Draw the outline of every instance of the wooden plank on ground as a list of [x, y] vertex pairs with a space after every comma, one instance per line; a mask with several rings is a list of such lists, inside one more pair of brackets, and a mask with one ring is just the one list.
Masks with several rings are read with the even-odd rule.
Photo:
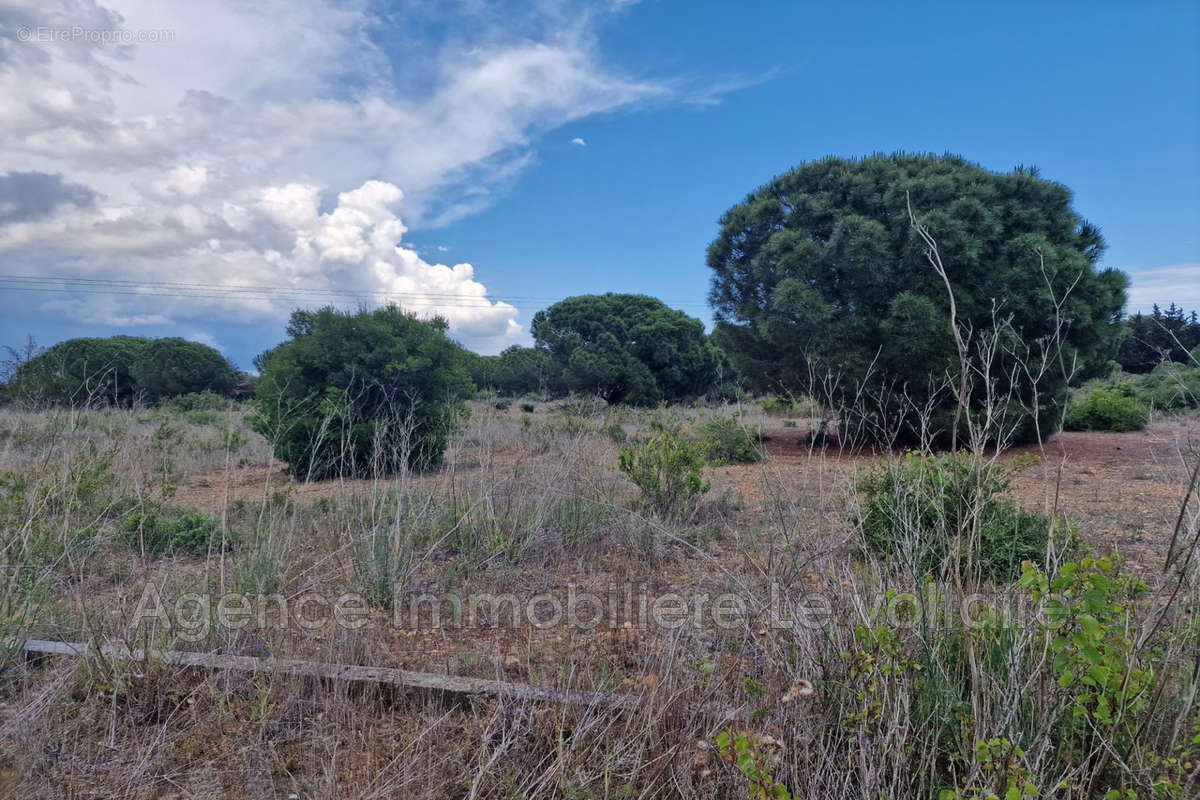
[[[602, 692], [552, 689], [501, 681], [452, 676], [382, 667], [342, 665], [273, 657], [262, 658], [226, 654], [150, 649], [149, 660], [190, 667], [241, 672], [261, 672], [336, 681], [371, 682], [426, 692], [484, 696], [522, 701], [616, 708], [630, 710], [638, 707], [638, 699]], [[120, 661], [140, 662], [147, 659], [143, 650], [117, 645], [101, 645], [98, 649], [88, 644], [38, 640], [28, 640], [23, 648], [30, 654], [76, 657], [98, 652], [103, 657]]]

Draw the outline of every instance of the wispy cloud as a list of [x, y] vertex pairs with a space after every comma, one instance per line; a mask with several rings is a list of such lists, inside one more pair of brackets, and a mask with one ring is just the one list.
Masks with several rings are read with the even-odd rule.
[[707, 108], [719, 105], [727, 95], [767, 83], [777, 77], [782, 72], [778, 66], [760, 73], [747, 75], [729, 75], [718, 77], [676, 81], [673, 90], [683, 103], [699, 108]]
[[576, 137], [571, 140], [570, 144], [580, 147], [586, 147], [587, 143], [582, 137]]

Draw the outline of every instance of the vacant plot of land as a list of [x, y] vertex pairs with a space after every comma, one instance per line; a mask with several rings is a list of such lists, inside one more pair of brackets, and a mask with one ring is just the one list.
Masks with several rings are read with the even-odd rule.
[[[521, 797], [746, 796], [746, 775], [723, 760], [714, 738], [725, 729], [744, 730], [761, 768], [831, 797], [887, 786], [887, 770], [843, 761], [828, 726], [853, 725], [889, 753], [879, 713], [898, 713], [892, 677], [857, 686], [868, 659], [908, 670], [899, 651], [864, 636], [896, 591], [924, 592], [931, 584], [882, 564], [862, 549], [858, 482], [890, 458], [809, 445], [805, 427], [753, 413], [739, 418], [767, 434], [762, 462], [708, 466], [709, 490], [681, 518], [660, 518], [616, 467], [619, 449], [646, 431], [651, 412], [540, 406], [534, 414], [479, 405], [438, 471], [379, 480], [291, 481], [238, 410], [184, 414], [159, 411], [0, 412], [0, 454], [9, 552], [20, 547], [27, 561], [10, 562], [5, 611], [11, 635], [387, 667], [619, 694], [636, 700], [635, 712], [405, 694], [386, 687], [90, 659], [26, 664], [11, 654], [5, 663], [0, 739], [0, 793], [6, 796], [189, 797]], [[1162, 570], [1200, 443], [1200, 423], [1195, 416], [1157, 419], [1145, 433], [1061, 435], [1045, 445], [1005, 453], [999, 461], [1013, 470], [1006, 496], [1026, 510], [1061, 516], [1074, 526], [1079, 551], [1119, 554], [1154, 591], [1171, 588], [1176, 572]], [[687, 431], [735, 408], [669, 410]], [[967, 691], [958, 712], [988, 719], [1001, 713]], [[933, 775], [963, 769], [951, 735]]]

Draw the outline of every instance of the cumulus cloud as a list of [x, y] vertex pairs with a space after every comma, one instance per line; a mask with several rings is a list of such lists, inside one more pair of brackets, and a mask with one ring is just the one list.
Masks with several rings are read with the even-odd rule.
[[[362, 3], [215, 0], [209, 3], [163, 3], [152, 0], [30, 0], [0, 7], [0, 253], [18, 254], [31, 270], [115, 280], [186, 283], [210, 288], [209, 296], [171, 297], [161, 289], [63, 297], [46, 302], [46, 310], [82, 321], [118, 325], [156, 325], [225, 315], [232, 319], [278, 318], [302, 298], [340, 291], [379, 301], [394, 299], [415, 310], [448, 318], [452, 333], [470, 345], [494, 351], [522, 334], [516, 308], [490, 298], [473, 265], [429, 263], [401, 242], [408, 225], [431, 226], [467, 215], [491, 203], [532, 160], [532, 146], [540, 134], [585, 116], [664, 99], [672, 89], [623, 74], [602, 63], [590, 28], [595, 15], [549, 10], [517, 25], [501, 8], [485, 11], [441, 41], [414, 34], [439, 27], [401, 14], [452, 14], [439, 4], [383, 14]], [[14, 31], [68, 30], [121, 31], [120, 37], [16, 36]]]
[[576, 146], [583, 147], [587, 147], [587, 143], [582, 137], [576, 137], [571, 140], [571, 144]]

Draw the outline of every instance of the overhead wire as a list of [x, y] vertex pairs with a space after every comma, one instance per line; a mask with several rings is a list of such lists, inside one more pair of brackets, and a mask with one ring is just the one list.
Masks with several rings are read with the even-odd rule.
[[[0, 274], [0, 289], [29, 292], [92, 295], [124, 295], [144, 297], [168, 297], [223, 300], [313, 302], [338, 298], [396, 302], [401, 305], [408, 304], [452, 308], [493, 308], [495, 303], [505, 303], [518, 308], [544, 307], [558, 301], [559, 297], [527, 295], [472, 297], [450, 292], [369, 290], [240, 284], [211, 284], [188, 282], [66, 276]], [[691, 301], [666, 304], [673, 307], [707, 308], [706, 304]]]

